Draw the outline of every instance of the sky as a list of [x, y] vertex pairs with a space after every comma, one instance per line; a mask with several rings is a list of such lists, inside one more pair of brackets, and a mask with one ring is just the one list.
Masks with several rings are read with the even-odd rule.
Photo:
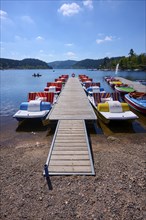
[[21, 60], [27, 58], [33, 58], [42, 60], [46, 62], [69, 60], [97, 59], [100, 59], [105, 57], [128, 56], [130, 49], [133, 49], [136, 54], [146, 53], [146, 0], [1, 0], [0, 9], [0, 37], [1, 57], [5, 58]]

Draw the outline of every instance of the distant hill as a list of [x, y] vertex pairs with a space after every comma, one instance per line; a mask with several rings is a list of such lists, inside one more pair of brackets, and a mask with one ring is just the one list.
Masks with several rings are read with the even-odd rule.
[[82, 60], [77, 62], [73, 65], [73, 67], [79, 69], [77, 68], [82, 69], [96, 69], [94, 68], [98, 69], [100, 65], [103, 65], [104, 61], [104, 59], [92, 60], [94, 59], [84, 59], [86, 60]]
[[54, 69], [69, 69], [73, 68], [73, 66], [79, 61], [71, 60], [67, 60], [65, 61], [56, 61], [48, 63], [48, 65], [52, 66]]
[[120, 57], [110, 58], [106, 57], [102, 59], [86, 59], [79, 61], [72, 60], [60, 61], [56, 61], [48, 63], [48, 65], [52, 66], [55, 69], [72, 69], [70, 68], [77, 69], [95, 69], [106, 68], [104, 67], [108, 68], [113, 67], [114, 69], [117, 63], [122, 57]]
[[0, 69], [51, 69], [53, 68], [46, 63], [46, 62], [36, 59], [30, 59], [16, 60], [1, 58], [0, 59]]

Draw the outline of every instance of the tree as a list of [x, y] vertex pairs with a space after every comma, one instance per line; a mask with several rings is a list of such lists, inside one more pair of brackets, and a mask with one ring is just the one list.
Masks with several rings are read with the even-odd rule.
[[133, 48], [132, 50], [131, 48], [129, 54], [131, 57], [135, 55]]

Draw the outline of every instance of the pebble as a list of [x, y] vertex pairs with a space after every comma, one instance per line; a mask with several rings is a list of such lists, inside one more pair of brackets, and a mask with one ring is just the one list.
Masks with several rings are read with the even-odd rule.
[[115, 141], [119, 141], [119, 139], [115, 137], [111, 136], [110, 136], [106, 139], [108, 140]]
[[35, 135], [37, 133], [34, 132], [30, 132]]

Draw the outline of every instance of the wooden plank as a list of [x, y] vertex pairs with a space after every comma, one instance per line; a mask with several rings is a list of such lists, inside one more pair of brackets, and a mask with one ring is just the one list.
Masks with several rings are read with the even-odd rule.
[[61, 150], [56, 151], [55, 148], [52, 153], [52, 155], [88, 155], [88, 150], [84, 151], [86, 150], [83, 151], [79, 150], [81, 151], [75, 150], [73, 151], [69, 150], [71, 151], [65, 150], [67, 151], [59, 151]]
[[82, 161], [78, 160], [73, 160], [75, 161], [68, 160], [62, 161], [64, 160], [57, 161], [59, 160], [55, 161], [57, 160], [51, 160], [49, 165], [52, 166], [90, 166], [90, 161], [88, 160], [80, 160]]
[[75, 137], [81, 138], [86, 136], [82, 133], [78, 134], [80, 133], [64, 133], [64, 134], [59, 132], [58, 133], [57, 137], [66, 137], [69, 138], [67, 137], [73, 138], [77, 138]]
[[89, 155], [53, 155], [52, 153], [51, 160], [85, 160], [89, 159]]
[[79, 136], [75, 135], [74, 137], [67, 135], [69, 136], [64, 135], [66, 136], [57, 136], [56, 141], [56, 142], [61, 141], [65, 141], [65, 142], [69, 140], [70, 141], [75, 142], [79, 142], [77, 141], [82, 142], [84, 141], [85, 143], [86, 139], [85, 136]]
[[[67, 140], [63, 139], [65, 140], [61, 139], [63, 140], [57, 139], [56, 139], [55, 143], [59, 143], [63, 144], [66, 143], [70, 143], [71, 142], [71, 138], [69, 142], [69, 140]], [[83, 140], [77, 139], [79, 140], [75, 140], [71, 143], [81, 143], [79, 144], [84, 143], [85, 143], [85, 140]]]
[[77, 147], [79, 146], [75, 147], [77, 146], [70, 147], [72, 146], [61, 147], [63, 146], [57, 146], [59, 147], [54, 147], [54, 150], [57, 151], [82, 151], [87, 150], [87, 147], [86, 146], [82, 147]]
[[86, 139], [85, 141], [85, 138], [75, 138], [77, 139], [69, 138], [65, 138], [61, 137], [63, 138], [57, 137], [55, 142], [58, 143], [68, 143], [72, 142], [73, 143], [85, 143]]
[[75, 128], [72, 127], [70, 128], [66, 129], [68, 128], [60, 128], [59, 131], [61, 133], [66, 133], [64, 132], [68, 133], [66, 132], [79, 133], [84, 133], [84, 129], [80, 128], [73, 127]]
[[60, 131], [59, 129], [58, 134], [59, 135], [80, 135], [84, 134], [84, 131], [82, 131], [76, 130], [78, 131], [69, 130], [61, 131], [63, 130]]
[[[75, 128], [82, 129], [82, 125], [78, 124], [69, 124], [71, 123], [67, 124], [70, 125], [70, 129], [73, 128]], [[66, 124], [62, 124], [60, 127], [61, 129], [65, 129], [66, 128]]]
[[86, 147], [87, 149], [87, 145], [84, 141], [82, 144], [77, 142], [75, 143], [71, 142], [73, 143], [68, 144], [68, 142], [61, 142], [63, 143], [60, 142], [56, 143], [55, 141], [54, 147], [69, 147], [67, 146], [72, 147], [81, 147], [79, 146]]
[[71, 173], [75, 172], [79, 173], [77, 172], [84, 172], [82, 173], [87, 172], [91, 172], [91, 170], [90, 166], [49, 166], [49, 172], [56, 172], [57, 173], [62, 172], [66, 172], [67, 174], [67, 172]]

